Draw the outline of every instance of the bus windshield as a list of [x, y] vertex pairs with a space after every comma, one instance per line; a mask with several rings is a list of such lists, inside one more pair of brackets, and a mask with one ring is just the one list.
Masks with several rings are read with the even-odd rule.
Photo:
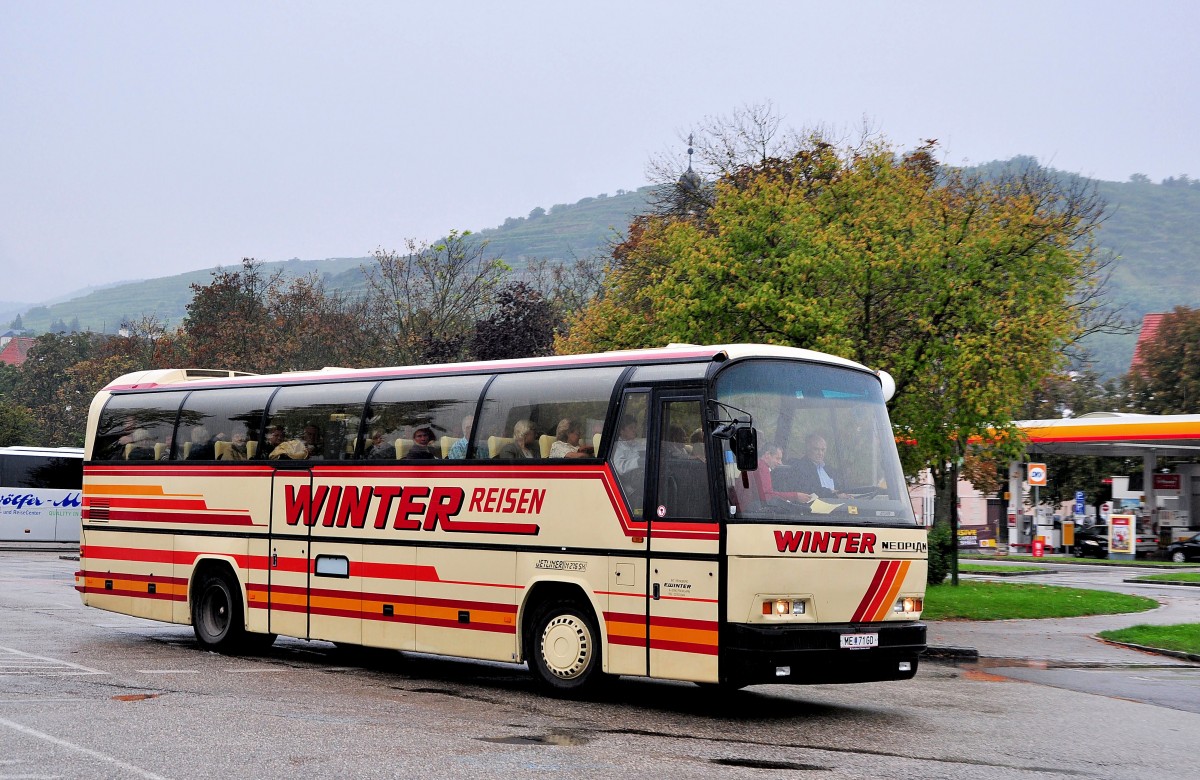
[[851, 524], [915, 525], [916, 521], [903, 477], [879, 381], [868, 373], [831, 365], [766, 359], [735, 363], [718, 375], [715, 385], [714, 419], [750, 419], [757, 433], [759, 461], [757, 471], [739, 472], [728, 438], [720, 441], [731, 522], [788, 521]]

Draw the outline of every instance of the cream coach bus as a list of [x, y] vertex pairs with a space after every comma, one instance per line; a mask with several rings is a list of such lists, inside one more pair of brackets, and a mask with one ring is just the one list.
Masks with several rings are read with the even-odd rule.
[[[912, 512], [885, 407], [893, 380], [844, 359], [799, 349], [751, 345], [689, 346], [590, 355], [370, 370], [331, 369], [266, 376], [203, 370], [156, 370], [120, 377], [98, 394], [90, 409], [84, 472], [81, 565], [75, 584], [87, 606], [192, 626], [201, 647], [231, 653], [269, 645], [278, 636], [527, 664], [550, 691], [578, 691], [608, 675], [635, 675], [718, 684], [857, 682], [911, 678], [926, 642], [920, 619], [926, 579], [926, 536]], [[823, 449], [823, 469], [807, 457]]]

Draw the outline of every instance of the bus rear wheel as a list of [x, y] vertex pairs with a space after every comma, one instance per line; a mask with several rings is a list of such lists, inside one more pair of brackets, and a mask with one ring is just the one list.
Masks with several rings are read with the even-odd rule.
[[240, 590], [227, 574], [218, 571], [204, 573], [198, 579], [196, 595], [192, 603], [192, 619], [195, 636], [202, 648], [223, 653], [237, 653], [245, 647], [247, 637], [244, 627], [244, 615]]
[[589, 610], [572, 602], [550, 602], [541, 608], [533, 620], [531, 665], [541, 684], [551, 692], [564, 695], [579, 694], [593, 687], [600, 678], [601, 653], [599, 632]]

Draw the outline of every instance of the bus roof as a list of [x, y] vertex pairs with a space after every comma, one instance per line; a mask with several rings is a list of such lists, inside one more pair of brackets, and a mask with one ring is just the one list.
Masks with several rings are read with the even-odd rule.
[[350, 381], [390, 378], [536, 370], [611, 365], [615, 366], [666, 363], [721, 362], [755, 357], [782, 358], [837, 365], [873, 373], [865, 366], [840, 357], [805, 349], [770, 345], [738, 344], [705, 346], [685, 344], [677, 344], [662, 348], [617, 351], [590, 354], [554, 356], [495, 361], [481, 361], [413, 366], [360, 369], [329, 367], [311, 371], [300, 371], [269, 375], [260, 375], [231, 371], [204, 369], [157, 369], [128, 374], [116, 379], [103, 389], [110, 392], [158, 389], [175, 386], [183, 382], [195, 387], [250, 386], [269, 384], [303, 384], [334, 379]]
[[84, 454], [84, 449], [75, 447], [47, 447], [25, 446], [11, 446], [7, 447], [0, 447], [0, 455], [17, 455], [63, 457], [77, 457], [82, 458]]

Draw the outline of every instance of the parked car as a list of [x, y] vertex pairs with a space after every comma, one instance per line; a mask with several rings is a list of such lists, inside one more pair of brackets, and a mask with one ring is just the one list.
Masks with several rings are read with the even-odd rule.
[[1108, 554], [1108, 527], [1103, 525], [1092, 525], [1076, 528], [1074, 534], [1074, 554], [1079, 557], [1107, 558]]
[[1200, 532], [1190, 536], [1178, 539], [1168, 545], [1165, 550], [1167, 559], [1177, 563], [1181, 563], [1189, 561], [1200, 561]]

